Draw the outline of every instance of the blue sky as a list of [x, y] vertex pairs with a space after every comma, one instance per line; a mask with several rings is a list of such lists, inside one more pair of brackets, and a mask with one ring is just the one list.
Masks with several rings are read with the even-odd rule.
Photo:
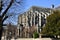
[[51, 5], [54, 4], [55, 6], [56, 7], [60, 5], [60, 0], [26, 0], [26, 9], [28, 9], [32, 6], [38, 6], [51, 8]]
[[[57, 6], [60, 6], [60, 0], [23, 0], [23, 3], [22, 6], [16, 3], [13, 4], [12, 7], [8, 10], [8, 13], [12, 14], [11, 13], [15, 13], [18, 14], [17, 16], [15, 16], [14, 18], [11, 17], [11, 18], [10, 17], [8, 21], [10, 21], [13, 22], [14, 24], [17, 24], [17, 21], [18, 21], [18, 15], [20, 15], [21, 12], [27, 11], [32, 6], [46, 7], [46, 8], [51, 8], [51, 5], [54, 4], [56, 8]], [[20, 0], [17, 0], [18, 3]], [[7, 23], [7, 21], [4, 22]], [[23, 10], [21, 11], [21, 9]], [[23, 8], [22, 7], [23, 6]], [[4, 7], [5, 8], [5, 7]], [[18, 13], [19, 13], [19, 14]]]

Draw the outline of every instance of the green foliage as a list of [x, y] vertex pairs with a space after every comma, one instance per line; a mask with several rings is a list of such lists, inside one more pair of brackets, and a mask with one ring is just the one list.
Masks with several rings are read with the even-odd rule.
[[49, 15], [47, 18], [47, 22], [45, 27], [43, 28], [42, 33], [42, 34], [51, 35], [60, 35], [60, 11], [58, 10], [53, 11], [53, 14]]
[[35, 36], [32, 37], [36, 38], [39, 38], [39, 34], [36, 32], [35, 31], [33, 35]]

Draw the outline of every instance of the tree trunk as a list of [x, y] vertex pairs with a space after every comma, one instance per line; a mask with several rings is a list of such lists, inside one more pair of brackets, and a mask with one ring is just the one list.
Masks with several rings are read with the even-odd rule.
[[0, 21], [0, 40], [1, 40], [2, 36], [3, 26], [2, 28], [3, 25]]

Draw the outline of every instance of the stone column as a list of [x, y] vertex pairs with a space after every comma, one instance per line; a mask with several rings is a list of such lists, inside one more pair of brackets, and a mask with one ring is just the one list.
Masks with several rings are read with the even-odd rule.
[[39, 38], [41, 38], [41, 34], [39, 34]]
[[31, 17], [31, 23], [30, 21], [32, 27], [32, 15]]
[[24, 28], [24, 14], [22, 14], [22, 22]]
[[20, 15], [18, 19], [18, 24], [23, 24], [21, 23], [22, 19]]
[[30, 22], [32, 27], [32, 13], [31, 15], [31, 21]]
[[27, 37], [27, 33], [26, 33], [28, 25], [27, 19], [28, 20], [27, 16], [28, 16], [26, 11], [25, 20], [26, 21], [25, 25], [26, 23], [25, 28], [25, 37]]
[[34, 17], [34, 27], [35, 25], [35, 13], [33, 13]]
[[25, 33], [25, 39], [26, 37], [26, 27], [24, 31]]
[[41, 14], [39, 12], [39, 28], [41, 28]]
[[29, 26], [27, 32], [28, 30], [28, 35], [27, 33], [29, 39]]
[[19, 23], [17, 28], [18, 30], [18, 36], [21, 36], [19, 34], [19, 30], [20, 26]]
[[39, 12], [39, 26], [41, 26], [41, 14]]
[[[37, 27], [37, 34], [38, 32], [39, 21], [38, 18], [40, 17], [37, 17], [37, 22], [38, 20]], [[36, 10], [37, 16], [39, 16], [37, 11]]]
[[28, 25], [28, 13], [26, 11], [26, 28]]
[[20, 38], [20, 26], [22, 19], [21, 20], [22, 15], [21, 14], [18, 18], [18, 28], [17, 26], [18, 31], [18, 35]]
[[31, 14], [31, 25], [32, 27], [32, 23], [33, 19], [32, 20], [33, 16], [33, 10], [32, 8], [30, 12]]

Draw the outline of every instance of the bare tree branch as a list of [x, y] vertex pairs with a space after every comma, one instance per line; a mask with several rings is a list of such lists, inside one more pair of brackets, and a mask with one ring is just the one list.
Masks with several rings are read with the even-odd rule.
[[9, 17], [7, 16], [6, 15], [2, 21], [3, 22]]
[[10, 4], [8, 6], [4, 12], [3, 11], [2, 17], [2, 19], [7, 12], [11, 6], [14, 0], [11, 0]]

